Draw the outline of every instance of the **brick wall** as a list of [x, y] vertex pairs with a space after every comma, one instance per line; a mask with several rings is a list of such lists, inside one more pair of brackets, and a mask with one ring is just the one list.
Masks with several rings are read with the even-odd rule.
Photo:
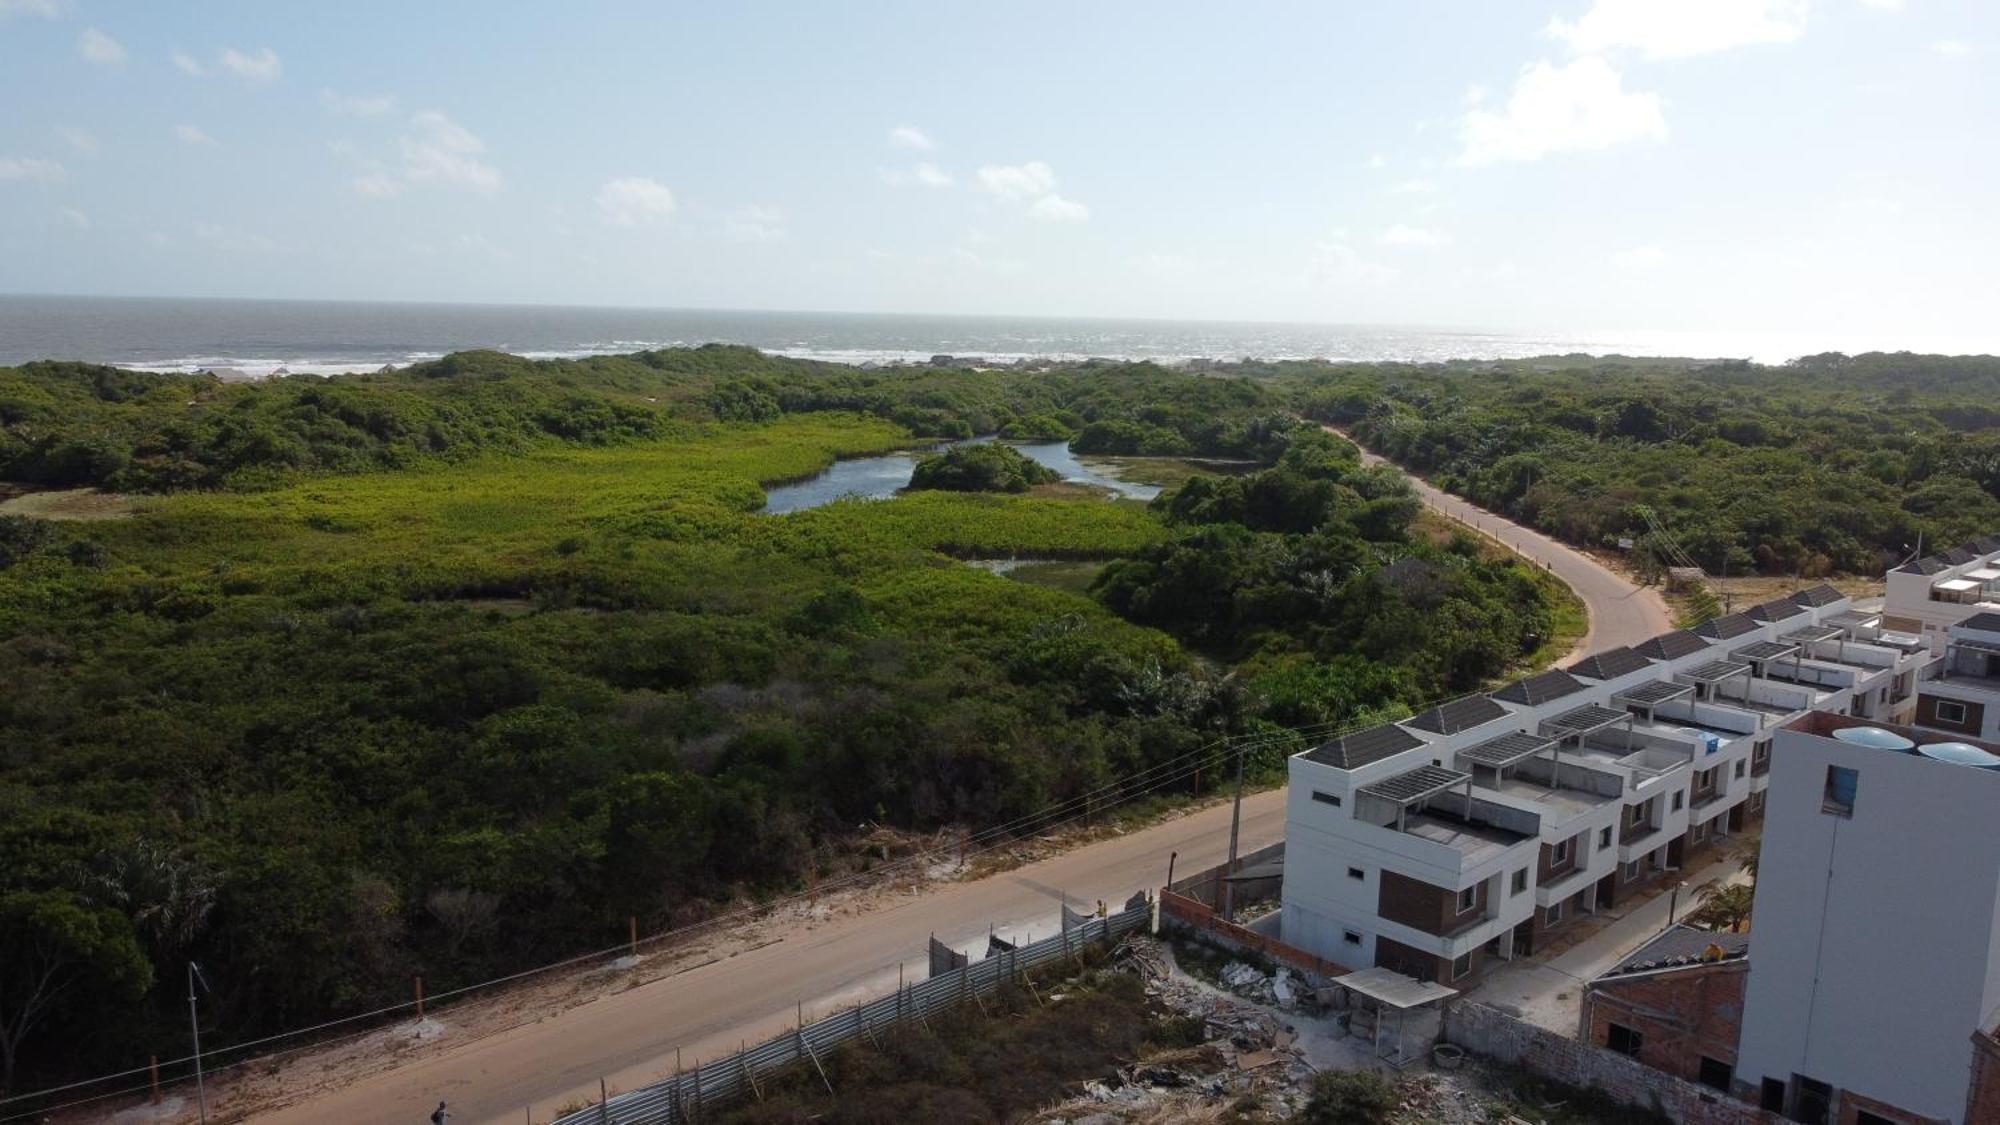
[[1965, 1119], [1968, 1125], [1993, 1125], [2000, 1122], [2000, 1039], [1984, 1031], [1973, 1034], [1973, 1074]]
[[1660, 1113], [1677, 1125], [1783, 1125], [1781, 1116], [1649, 1067], [1625, 1056], [1550, 1032], [1480, 1004], [1461, 1000], [1446, 1005], [1442, 1037], [1466, 1051], [1522, 1067], [1547, 1078], [1581, 1088], [1594, 1088], [1627, 1105]]
[[1353, 971], [1349, 967], [1316, 955], [1283, 941], [1224, 920], [1216, 912], [1195, 899], [1179, 893], [1163, 889], [1159, 897], [1163, 922], [1180, 928], [1224, 947], [1257, 953], [1302, 972], [1317, 986]]
[[1462, 913], [1458, 908], [1458, 893], [1450, 888], [1440, 887], [1384, 869], [1379, 872], [1377, 913], [1381, 917], [1430, 934], [1441, 935], [1452, 933], [1463, 925], [1477, 920], [1483, 915], [1487, 902], [1487, 882], [1481, 882], [1475, 886], [1475, 905]]
[[1747, 960], [1633, 976], [1607, 978], [1593, 982], [1586, 991], [1582, 1012], [1582, 1037], [1593, 1046], [1606, 1047], [1612, 1023], [1640, 1032], [1639, 1062], [1690, 1081], [1699, 1081], [1703, 1056], [1735, 1068], [1748, 970]]
[[1976, 735], [1981, 731], [1984, 720], [1984, 704], [1954, 699], [1948, 701], [1963, 704], [1965, 708], [1965, 720], [1961, 722], [1947, 722], [1937, 717], [1936, 705], [1940, 697], [1925, 693], [1919, 693], [1916, 704], [1916, 724], [1924, 726]]

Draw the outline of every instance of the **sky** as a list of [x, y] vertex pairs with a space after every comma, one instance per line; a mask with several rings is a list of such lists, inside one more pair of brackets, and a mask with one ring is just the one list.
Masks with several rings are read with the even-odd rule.
[[1373, 3], [664, 4], [647, 2], [267, 4], [232, 0], [0, 0], [0, 292], [547, 303], [672, 307], [1147, 317], [1462, 326], [1503, 330], [1852, 333], [1917, 344], [1990, 332], [2000, 234], [1993, 207], [2000, 4], [1938, 0], [1427, 0]]

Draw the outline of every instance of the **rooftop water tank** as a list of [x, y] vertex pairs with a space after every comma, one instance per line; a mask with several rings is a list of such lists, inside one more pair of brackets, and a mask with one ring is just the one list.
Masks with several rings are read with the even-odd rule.
[[1879, 727], [1869, 726], [1853, 726], [1835, 730], [1832, 736], [1838, 740], [1875, 749], [1906, 752], [1911, 751], [1916, 745], [1911, 739]]
[[1954, 741], [1947, 741], [1921, 745], [1916, 751], [1919, 755], [1940, 761], [1988, 769], [2000, 769], [2000, 757], [1988, 751], [1967, 743]]

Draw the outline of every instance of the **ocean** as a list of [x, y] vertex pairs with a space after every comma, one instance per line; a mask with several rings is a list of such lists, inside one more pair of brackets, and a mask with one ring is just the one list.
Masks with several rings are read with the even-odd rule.
[[[1003, 362], [1024, 358], [1234, 359], [1238, 358], [1432, 361], [1570, 354], [1668, 355], [1749, 358], [1768, 363], [1839, 347], [1837, 343], [1743, 334], [1704, 337], [1685, 334], [1527, 334], [1444, 328], [1181, 321], [340, 302], [0, 295], [0, 365], [50, 358], [75, 359], [151, 370], [217, 370], [242, 376], [367, 371], [434, 358], [454, 350], [490, 348], [533, 357], [572, 357], [714, 342], [747, 344], [775, 354], [856, 364], [926, 359], [935, 354], [972, 355]], [[1861, 341], [1838, 350], [1917, 345]]]

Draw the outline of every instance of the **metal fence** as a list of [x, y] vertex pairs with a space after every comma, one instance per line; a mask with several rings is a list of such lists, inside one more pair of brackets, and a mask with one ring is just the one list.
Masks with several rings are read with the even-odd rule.
[[1121, 912], [1090, 919], [1050, 937], [1011, 950], [995, 949], [985, 958], [897, 990], [894, 994], [824, 1018], [727, 1057], [696, 1066], [690, 1071], [620, 1094], [557, 1119], [552, 1125], [673, 1125], [694, 1120], [703, 1107], [759, 1091], [760, 1081], [777, 1070], [796, 1065], [810, 1065], [826, 1080], [820, 1059], [828, 1050], [853, 1037], [874, 1035], [903, 1021], [952, 1009], [1035, 968], [1065, 959], [1091, 946], [1147, 926], [1153, 904], [1137, 895]]

